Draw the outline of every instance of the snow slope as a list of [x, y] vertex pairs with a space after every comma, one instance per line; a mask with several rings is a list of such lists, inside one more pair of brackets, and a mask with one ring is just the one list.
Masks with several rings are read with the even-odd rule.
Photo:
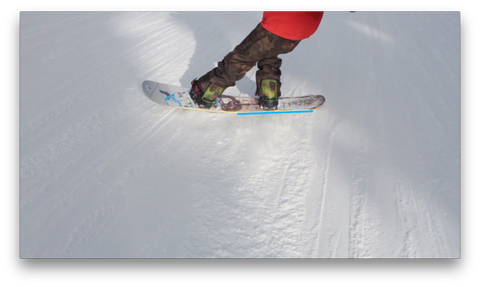
[[[20, 257], [25, 258], [63, 257], [166, 257], [195, 258], [202, 257], [255, 258], [260, 257], [301, 258], [458, 258], [460, 254], [460, 14], [456, 12], [327, 12], [317, 33], [301, 43], [295, 51], [283, 57], [283, 94], [290, 96], [321, 92], [327, 99], [325, 105], [313, 114], [238, 116], [169, 109], [155, 105], [142, 94], [140, 83], [147, 79], [185, 86], [194, 78], [206, 72], [248, 34], [262, 17], [260, 12], [163, 12], [151, 13], [129, 12], [22, 12], [20, 20]], [[236, 85], [240, 92], [252, 94], [255, 88], [253, 70]]]

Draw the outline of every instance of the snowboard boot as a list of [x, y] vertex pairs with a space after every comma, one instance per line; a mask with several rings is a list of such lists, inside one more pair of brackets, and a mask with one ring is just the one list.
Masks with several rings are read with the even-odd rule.
[[262, 108], [266, 110], [276, 110], [278, 106], [278, 98], [280, 97], [279, 82], [278, 80], [274, 79], [262, 79], [260, 85], [259, 103]]
[[225, 88], [219, 86], [213, 83], [210, 83], [205, 92], [199, 86], [195, 78], [192, 82], [192, 87], [189, 93], [194, 102], [201, 108], [210, 109], [213, 105], [218, 97], [222, 94]]

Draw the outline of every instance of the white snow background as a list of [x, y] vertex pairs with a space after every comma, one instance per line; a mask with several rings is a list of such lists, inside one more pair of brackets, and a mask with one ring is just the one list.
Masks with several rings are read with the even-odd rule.
[[[156, 105], [143, 95], [140, 85], [144, 79], [185, 86], [194, 78], [208, 71], [242, 40], [262, 18], [260, 12], [22, 12], [20, 16], [20, 258], [389, 258], [460, 258], [460, 12], [327, 12], [316, 34], [302, 42], [294, 52], [283, 56], [283, 95], [291, 97], [320, 92], [327, 98], [325, 105], [312, 114], [240, 116], [171, 109]], [[254, 69], [236, 85], [241, 92], [254, 94], [254, 74]]]

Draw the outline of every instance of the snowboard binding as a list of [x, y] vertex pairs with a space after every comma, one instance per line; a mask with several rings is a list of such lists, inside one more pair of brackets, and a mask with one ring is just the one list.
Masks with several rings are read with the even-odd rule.
[[189, 94], [193, 101], [201, 108], [210, 109], [216, 101], [217, 98], [222, 95], [225, 88], [219, 86], [211, 82], [204, 93], [200, 87], [196, 79], [191, 82], [192, 87]]
[[266, 110], [277, 110], [278, 106], [278, 99], [280, 96], [280, 88], [279, 90], [280, 83], [277, 79], [262, 79], [260, 85], [259, 105]]

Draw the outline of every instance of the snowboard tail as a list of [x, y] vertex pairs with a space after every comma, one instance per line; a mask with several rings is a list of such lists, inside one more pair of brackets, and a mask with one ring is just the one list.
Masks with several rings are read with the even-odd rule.
[[264, 110], [259, 104], [259, 98], [224, 95], [218, 97], [215, 103], [210, 109], [199, 108], [189, 95], [189, 89], [187, 88], [150, 81], [144, 81], [142, 85], [143, 90], [146, 96], [156, 103], [165, 106], [186, 109], [211, 112], [234, 113], [238, 115], [244, 115], [265, 114], [272, 113], [276, 114], [281, 113], [302, 113], [311, 112], [323, 104], [326, 99], [321, 95], [311, 95], [299, 97], [279, 97], [278, 110]]

